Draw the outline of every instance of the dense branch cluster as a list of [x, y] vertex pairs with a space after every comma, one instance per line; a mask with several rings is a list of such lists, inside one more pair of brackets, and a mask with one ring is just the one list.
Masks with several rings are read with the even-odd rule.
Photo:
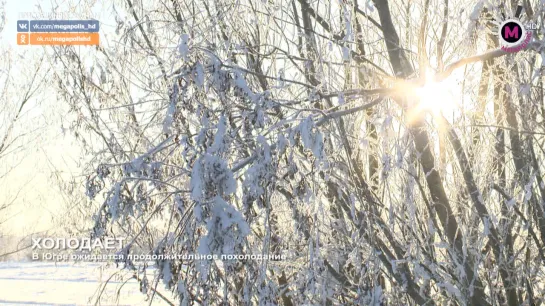
[[[299, 0], [249, 1], [169, 1], [149, 2], [126, 0], [112, 3], [111, 10], [117, 24], [98, 49], [84, 51], [71, 47], [58, 47], [52, 59], [57, 70], [54, 81], [60, 98], [68, 102], [77, 118], [70, 127], [93, 158], [87, 171], [86, 192], [93, 211], [94, 237], [122, 235], [129, 243], [122, 252], [149, 252], [156, 254], [283, 254], [287, 261], [224, 260], [158, 261], [160, 275], [149, 285], [144, 266], [128, 263], [142, 282], [143, 292], [153, 295], [160, 279], [183, 304], [266, 305], [346, 304], [377, 305], [425, 304], [526, 305], [541, 304], [545, 283], [543, 248], [545, 242], [544, 113], [541, 55], [543, 28], [536, 30], [534, 48], [516, 54], [492, 53], [468, 60], [456, 71], [463, 73], [457, 112], [433, 115], [421, 107], [412, 90], [430, 69], [444, 80], [457, 68], [447, 64], [498, 47], [486, 18], [508, 14], [513, 7], [479, 2], [474, 11], [462, 10], [468, 1], [317, 1]], [[543, 3], [523, 1], [526, 20], [543, 19]]]

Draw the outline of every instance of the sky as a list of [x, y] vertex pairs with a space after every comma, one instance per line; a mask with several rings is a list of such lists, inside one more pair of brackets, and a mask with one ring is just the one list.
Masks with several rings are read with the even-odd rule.
[[[0, 236], [2, 232], [14, 235], [25, 235], [33, 232], [48, 230], [58, 226], [53, 222], [62, 212], [62, 208], [73, 206], [59, 190], [58, 178], [65, 182], [74, 177], [81, 182], [82, 167], [86, 162], [86, 158], [72, 132], [68, 128], [73, 119], [68, 112], [68, 105], [57, 100], [51, 86], [44, 86], [25, 107], [16, 127], [18, 134], [27, 134], [20, 140], [21, 149], [16, 153], [0, 159], [0, 178], [7, 167], [17, 165], [8, 175], [0, 179], [0, 203], [15, 201], [9, 214], [10, 220], [0, 228]], [[21, 18], [21, 13], [48, 13], [55, 7], [55, 13], [62, 15], [62, 19], [85, 19], [83, 15], [100, 21], [100, 39], [102, 46], [112, 42], [106, 36], [114, 31], [115, 25], [110, 2], [91, 0], [0, 0], [5, 2], [6, 23], [0, 35], [0, 53], [10, 54], [12, 67], [11, 72], [15, 83], [23, 84], [15, 90], [24, 91], [26, 82], [35, 74], [37, 61], [41, 56], [51, 54], [51, 46], [17, 46], [17, 20]], [[13, 114], [18, 105], [17, 91], [14, 95], [9, 97], [4, 105], [0, 105], [0, 135], [4, 135], [2, 118], [13, 118]], [[89, 56], [92, 46], [74, 46], [84, 60], [88, 69], [93, 64], [93, 57]], [[72, 195], [79, 199], [83, 199], [85, 192], [83, 184], [76, 185]], [[48, 70], [47, 58], [40, 68], [42, 72]]]
[[[26, 133], [20, 142], [22, 146], [20, 150], [0, 160], [0, 171], [13, 165], [17, 166], [6, 176], [0, 180], [0, 202], [11, 202], [15, 197], [14, 204], [8, 214], [9, 220], [0, 230], [11, 235], [19, 236], [38, 231], [50, 230], [58, 226], [54, 221], [63, 207], [69, 204], [60, 192], [57, 176], [67, 180], [71, 177], [79, 175], [82, 162], [80, 153], [75, 139], [68, 130], [67, 107], [56, 100], [54, 92], [45, 86], [24, 108], [22, 116], [16, 126], [16, 133]], [[12, 74], [15, 83], [21, 84], [21, 90], [25, 89], [25, 85], [36, 66], [35, 61], [46, 52], [48, 47], [36, 46], [17, 46], [16, 41], [16, 23], [21, 12], [38, 12], [37, 4], [45, 11], [51, 10], [50, 1], [24, 0], [7, 0], [5, 4], [6, 22], [0, 38], [0, 47], [3, 52], [9, 52], [12, 63]], [[11, 116], [19, 100], [16, 94], [12, 99], [8, 99], [7, 104], [0, 106], [0, 111]], [[47, 67], [41, 67], [42, 71], [46, 71]]]

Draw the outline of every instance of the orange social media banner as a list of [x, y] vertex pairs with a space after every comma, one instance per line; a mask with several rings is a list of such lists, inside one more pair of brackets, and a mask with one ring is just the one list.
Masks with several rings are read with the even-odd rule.
[[30, 33], [30, 44], [33, 45], [99, 45], [99, 33], [50, 33]]

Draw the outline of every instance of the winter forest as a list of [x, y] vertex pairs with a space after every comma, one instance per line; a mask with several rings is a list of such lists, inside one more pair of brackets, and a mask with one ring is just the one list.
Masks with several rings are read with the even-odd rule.
[[[126, 237], [121, 253], [222, 255], [260, 255], [263, 259], [157, 260], [152, 263], [118, 262], [118, 268], [133, 272], [143, 294], [170, 305], [543, 305], [545, 301], [545, 105], [544, 93], [545, 51], [545, 0], [476, 1], [456, 0], [110, 0], [99, 1], [101, 30], [100, 45], [91, 47], [69, 46], [29, 47], [25, 56], [35, 65], [23, 82], [9, 53], [3, 53], [0, 95], [0, 165], [12, 154], [21, 154], [16, 140], [27, 132], [20, 122], [29, 97], [48, 91], [48, 99], [67, 109], [62, 128], [76, 140], [82, 162], [78, 176], [55, 179], [65, 213], [59, 225], [67, 235], [104, 239], [108, 237]], [[529, 44], [512, 52], [502, 49], [497, 30], [503, 21], [517, 17], [524, 24], [535, 24]], [[94, 13], [95, 1], [53, 1], [49, 10]], [[0, 226], [6, 210], [18, 202], [0, 202]], [[59, 130], [61, 122], [45, 122]], [[24, 86], [13, 100], [15, 86]], [[157, 274], [145, 273], [153, 266]]]

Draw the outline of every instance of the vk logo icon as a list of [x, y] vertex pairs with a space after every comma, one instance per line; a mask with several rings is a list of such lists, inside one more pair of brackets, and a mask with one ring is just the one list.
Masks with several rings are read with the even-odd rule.
[[27, 20], [18, 20], [17, 23], [17, 31], [20, 32], [28, 32], [29, 30], [29, 21]]

